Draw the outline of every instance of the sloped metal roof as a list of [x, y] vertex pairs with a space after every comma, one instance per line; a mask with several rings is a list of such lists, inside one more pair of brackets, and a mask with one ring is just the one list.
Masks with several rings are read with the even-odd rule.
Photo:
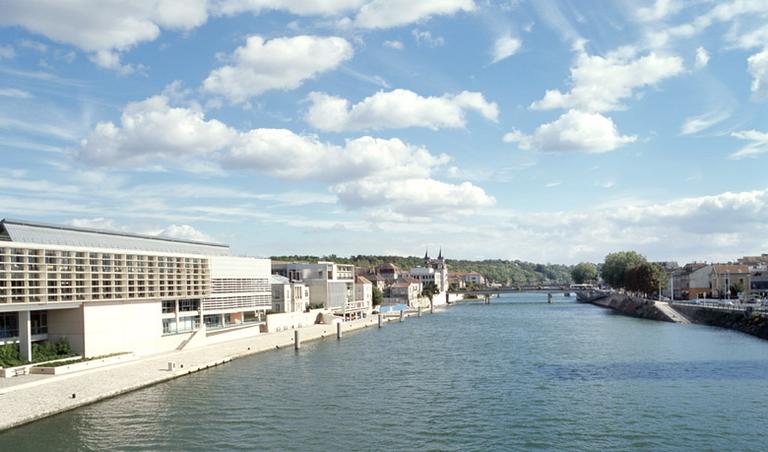
[[0, 222], [0, 239], [13, 242], [109, 249], [150, 251], [169, 253], [227, 256], [231, 253], [228, 245], [167, 238], [114, 231], [56, 225], [18, 220], [5, 219]]

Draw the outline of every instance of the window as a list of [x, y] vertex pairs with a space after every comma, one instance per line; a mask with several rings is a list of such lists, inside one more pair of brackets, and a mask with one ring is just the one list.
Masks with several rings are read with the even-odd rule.
[[162, 313], [166, 314], [175, 312], [175, 301], [171, 300], [163, 300], [162, 303]]
[[197, 311], [199, 308], [199, 300], [195, 299], [189, 300], [179, 300], [179, 311], [184, 312]]

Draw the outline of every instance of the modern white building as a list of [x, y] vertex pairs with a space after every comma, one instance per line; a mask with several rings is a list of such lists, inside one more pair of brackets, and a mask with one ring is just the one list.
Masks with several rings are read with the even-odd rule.
[[224, 331], [248, 328], [256, 335], [267, 311], [272, 307], [269, 281], [270, 263], [268, 259], [234, 257], [226, 245], [163, 238], [126, 233], [3, 219], [0, 223], [0, 343], [19, 342], [22, 359], [31, 359], [31, 342], [66, 338], [74, 351], [88, 357], [119, 352], [150, 353], [176, 349], [183, 346], [195, 335], [207, 336], [212, 329]]
[[304, 284], [300, 282], [292, 282], [286, 277], [278, 275], [271, 275], [272, 299], [272, 311], [275, 313], [284, 313], [303, 312], [307, 310], [311, 301], [309, 288]]
[[330, 310], [339, 315], [350, 318], [362, 317], [371, 312], [371, 302], [356, 298], [357, 292], [355, 286], [355, 269], [353, 265], [337, 264], [332, 262], [302, 263], [272, 262], [272, 273], [286, 277], [292, 282], [303, 282], [309, 289], [311, 302], [311, 306], [322, 305], [323, 308]]

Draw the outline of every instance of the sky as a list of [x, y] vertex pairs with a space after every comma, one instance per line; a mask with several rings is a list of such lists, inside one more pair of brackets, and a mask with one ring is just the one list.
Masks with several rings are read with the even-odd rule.
[[768, 252], [768, 0], [528, 1], [439, 0], [70, 0], [3, 0], [0, 15], [0, 217], [228, 243], [238, 255], [418, 255], [442, 247], [446, 258], [496, 258], [570, 264], [582, 261], [600, 262], [608, 252], [635, 249], [652, 260], [721, 261]]

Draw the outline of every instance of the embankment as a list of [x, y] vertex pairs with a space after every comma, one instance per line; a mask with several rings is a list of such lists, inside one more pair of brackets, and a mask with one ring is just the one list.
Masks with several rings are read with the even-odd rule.
[[768, 339], [768, 317], [757, 314], [747, 314], [742, 311], [719, 309], [702, 306], [674, 304], [674, 309], [681, 313], [693, 323], [720, 327], [732, 329], [746, 333], [764, 339]]
[[625, 315], [640, 318], [663, 321], [673, 322], [675, 321], [657, 307], [654, 301], [632, 296], [624, 294], [613, 293], [606, 297], [593, 300], [592, 304], [611, 309]]

